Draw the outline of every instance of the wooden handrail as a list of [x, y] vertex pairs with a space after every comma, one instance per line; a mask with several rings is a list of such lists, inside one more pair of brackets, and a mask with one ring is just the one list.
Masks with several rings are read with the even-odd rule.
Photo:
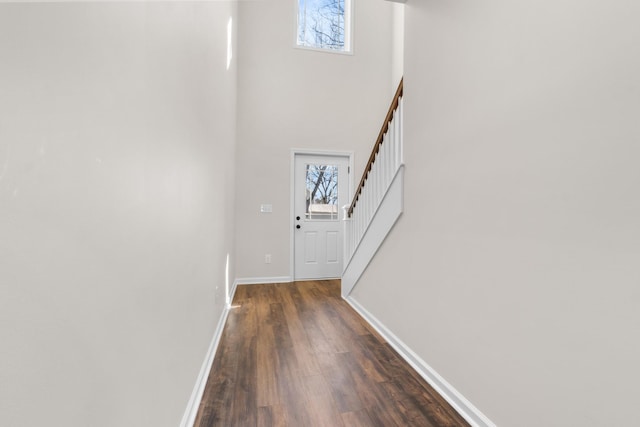
[[351, 204], [348, 210], [348, 217], [352, 216], [355, 207], [366, 182], [367, 178], [382, 144], [384, 135], [387, 131], [392, 120], [399, 103], [399, 99], [403, 96], [403, 77], [400, 82], [381, 129], [374, 146], [358, 186]]

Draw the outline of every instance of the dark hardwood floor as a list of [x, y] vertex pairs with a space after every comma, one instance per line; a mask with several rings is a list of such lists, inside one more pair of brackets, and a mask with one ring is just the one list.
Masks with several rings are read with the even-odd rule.
[[428, 426], [469, 426], [340, 296], [340, 281], [310, 281], [293, 283], [239, 286], [217, 352], [195, 423], [197, 427], [224, 426], [255, 427], [284, 426], [296, 427], [309, 426], [345, 427], [360, 426]]

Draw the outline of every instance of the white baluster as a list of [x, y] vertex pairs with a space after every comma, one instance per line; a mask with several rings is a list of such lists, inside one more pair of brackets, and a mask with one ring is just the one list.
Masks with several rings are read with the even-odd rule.
[[376, 157], [374, 177], [376, 182], [376, 190], [374, 194], [374, 200], [375, 198], [374, 204], [377, 208], [380, 198], [380, 195], [383, 189], [383, 183], [380, 178], [382, 171], [382, 164], [383, 154], [384, 140], [378, 149], [378, 153]]
[[399, 103], [399, 111], [400, 111], [399, 115], [400, 121], [400, 141], [399, 139], [400, 145], [400, 163], [404, 165], [404, 149], [403, 145], [404, 137], [404, 115], [403, 113], [404, 109], [403, 104], [404, 106], [403, 98], [400, 98]]
[[372, 165], [371, 183], [372, 183], [371, 191], [372, 205], [372, 211], [375, 211], [376, 204], [377, 198], [377, 194], [379, 190], [378, 181], [378, 177], [377, 154], [374, 159], [374, 163]]
[[359, 242], [362, 240], [364, 232], [364, 228], [366, 221], [366, 201], [364, 191], [363, 189], [363, 196], [360, 215], [360, 221], [359, 238]]
[[373, 185], [372, 185], [370, 189], [369, 198], [370, 196], [370, 206], [369, 217], [367, 225], [368, 226], [371, 221], [372, 218], [376, 207], [375, 204], [375, 190], [376, 190]]
[[380, 151], [376, 156], [374, 164], [372, 165], [371, 178], [373, 184], [371, 190], [371, 197], [372, 211], [375, 211], [378, 195], [380, 189], [379, 176], [379, 172]]
[[354, 216], [353, 215], [355, 215], [355, 211], [352, 216], [352, 251], [351, 249], [352, 254], [352, 256], [355, 252], [357, 245], [358, 240], [357, 239], [357, 223]]
[[355, 250], [355, 235], [356, 231], [355, 229], [356, 225], [354, 213], [352, 213], [351, 220], [351, 225], [350, 230], [351, 228], [350, 237], [350, 256], [352, 256]]
[[373, 191], [374, 189], [372, 183], [372, 176], [371, 171], [367, 183], [368, 186], [367, 191], [367, 216], [365, 228], [365, 230], [370, 221], [372, 216], [373, 204]]
[[[362, 230], [363, 224], [366, 220], [368, 208], [368, 202], [367, 193], [369, 184], [368, 181], [368, 176], [365, 182], [361, 196], [362, 207], [361, 218], [361, 232]], [[359, 236], [362, 237], [362, 234]]]
[[362, 226], [362, 221], [363, 207], [364, 205], [362, 197], [363, 197], [361, 192], [358, 207], [357, 217], [357, 221], [356, 246], [360, 241], [362, 236], [361, 232]]
[[389, 131], [393, 138], [393, 142], [390, 147], [391, 153], [390, 169], [389, 178], [389, 182], [392, 180], [394, 172], [396, 161], [396, 152], [397, 140], [395, 132], [395, 123], [396, 119], [394, 110], [394, 119], [390, 122], [389, 127]]
[[386, 177], [388, 172], [387, 163], [388, 165], [388, 155], [390, 142], [386, 139], [381, 150], [382, 156], [381, 154], [380, 169], [380, 177], [382, 184], [382, 190], [379, 199], [379, 204], [383, 198], [387, 188], [387, 181]]
[[368, 223], [369, 222], [370, 222], [372, 218], [375, 211], [376, 205], [375, 206], [376, 198], [376, 193], [377, 189], [375, 186], [375, 175], [371, 175], [372, 180], [372, 184], [370, 190], [370, 214]]
[[391, 138], [391, 135], [389, 131], [387, 131], [387, 139], [388, 143], [386, 149], [385, 173], [385, 186], [388, 187], [390, 181], [391, 169], [392, 169], [391, 165], [393, 161], [392, 151], [394, 142]]
[[358, 239], [358, 215], [356, 210], [354, 209], [353, 213], [352, 214], [352, 249], [355, 253], [356, 243]]
[[394, 142], [392, 138], [391, 128], [390, 126], [388, 131], [387, 131], [389, 143], [388, 150], [388, 156], [387, 165], [386, 178], [387, 186], [389, 182], [390, 182], [392, 170], [392, 166], [394, 161], [394, 153], [393, 149], [394, 145]]
[[396, 111], [396, 115], [398, 118], [396, 126], [397, 131], [398, 135], [398, 142], [396, 150], [397, 152], [396, 171], [403, 162], [402, 143], [402, 124], [403, 116], [402, 109], [402, 98], [400, 98], [398, 103], [398, 107]]
[[397, 153], [396, 160], [396, 164], [394, 168], [394, 175], [401, 163], [401, 155], [400, 151], [401, 141], [401, 127], [400, 129], [401, 122], [401, 118], [400, 116], [401, 112], [399, 106], [396, 112], [395, 128], [396, 136], [396, 147]]
[[349, 238], [350, 234], [349, 223], [348, 210], [349, 206], [347, 205], [342, 206], [343, 214], [343, 267], [347, 265], [347, 263], [350, 258]]

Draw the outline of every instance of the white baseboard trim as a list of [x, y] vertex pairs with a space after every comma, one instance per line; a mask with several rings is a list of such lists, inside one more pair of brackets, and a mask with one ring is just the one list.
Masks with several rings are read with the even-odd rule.
[[263, 284], [284, 283], [288, 283], [293, 281], [290, 276], [281, 276], [279, 277], [263, 277], [241, 278], [235, 280], [234, 285], [238, 285]]
[[344, 297], [344, 299], [401, 355], [450, 405], [474, 427], [496, 427], [496, 425], [491, 421], [469, 401], [441, 376], [369, 312], [350, 296]]
[[[214, 359], [230, 310], [231, 304], [228, 302], [222, 312], [202, 366], [180, 425], [182, 427], [193, 427], [204, 392], [206, 385], [213, 363]], [[230, 302], [232, 302], [238, 282], [234, 280], [230, 295]]]

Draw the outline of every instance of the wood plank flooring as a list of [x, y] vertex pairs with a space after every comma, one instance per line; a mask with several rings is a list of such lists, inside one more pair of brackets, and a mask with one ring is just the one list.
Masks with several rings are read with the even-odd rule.
[[310, 281], [293, 283], [239, 286], [217, 352], [195, 423], [196, 427], [231, 426], [247, 427], [304, 426], [350, 427], [392, 426], [456, 427], [469, 425], [340, 297], [340, 281]]

